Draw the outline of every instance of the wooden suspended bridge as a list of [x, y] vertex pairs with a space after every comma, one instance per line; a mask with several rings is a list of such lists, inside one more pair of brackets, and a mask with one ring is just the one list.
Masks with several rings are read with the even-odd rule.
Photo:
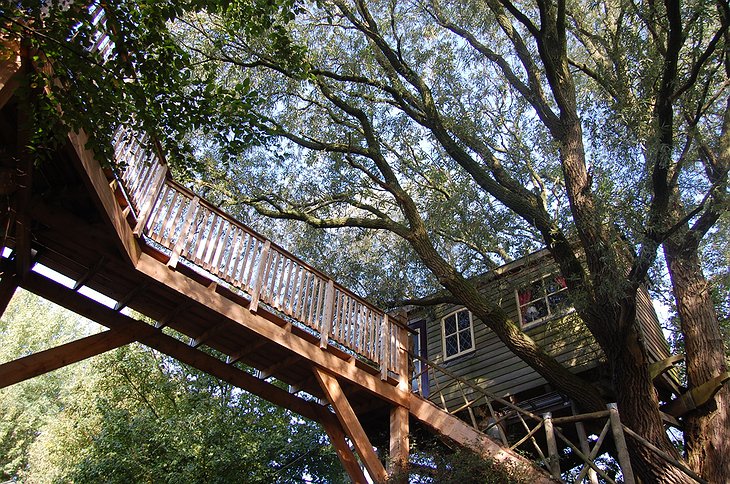
[[[410, 391], [408, 330], [403, 321], [376, 308], [313, 267], [241, 223], [174, 180], [155, 150], [149, 150], [143, 135], [120, 128], [115, 135], [114, 161], [119, 170], [102, 168], [94, 153], [86, 148], [86, 134], [70, 132], [64, 144], [53, 152], [53, 162], [36, 164], [29, 146], [25, 101], [15, 94], [24, 76], [34, 68], [30, 58], [18, 54], [0, 64], [0, 190], [3, 195], [3, 257], [0, 261], [0, 314], [19, 286], [107, 327], [107, 331], [0, 365], [0, 388], [135, 341], [140, 342], [322, 425], [352, 482], [366, 482], [360, 462], [375, 483], [388, 480], [384, 457], [387, 453], [391, 472], [407, 462], [410, 422], [418, 422], [450, 442], [471, 448], [489, 458], [523, 468], [524, 475], [534, 482], [552, 482], [551, 478], [533, 463]], [[374, 449], [370, 438], [384, 429], [390, 434], [389, 449]], [[64, 284], [39, 272], [38, 267], [50, 268], [73, 282]], [[101, 33], [95, 47], [108, 56], [112, 53], [109, 38]], [[82, 294], [87, 287], [115, 302], [110, 306]]]

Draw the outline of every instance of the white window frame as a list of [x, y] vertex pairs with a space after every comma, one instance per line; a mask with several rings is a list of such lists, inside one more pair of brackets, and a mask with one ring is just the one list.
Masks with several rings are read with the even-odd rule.
[[[475, 351], [476, 347], [474, 336], [474, 332], [473, 315], [468, 309], [462, 308], [453, 311], [441, 318], [442, 353], [443, 355], [444, 361], [448, 361]], [[469, 328], [471, 339], [471, 347], [467, 349], [460, 351], [447, 357], [446, 341], [445, 324], [446, 319], [452, 316], [455, 317], [457, 341], [457, 348], [460, 348], [458, 324], [458, 313], [463, 311], [467, 311], [469, 318]]]
[[[521, 329], [526, 330], [539, 325], [551, 319], [565, 315], [574, 310], [574, 309], [570, 304], [553, 313], [548, 299], [550, 295], [557, 294], [561, 292], [567, 292], [567, 287], [561, 290], [548, 294], [545, 290], [545, 294], [540, 298], [545, 302], [548, 313], [544, 316], [526, 323], [524, 320], [522, 313], [522, 304], [520, 304], [519, 294], [521, 289], [531, 286], [540, 280], [543, 284], [543, 290], [545, 287], [545, 280], [560, 276], [560, 273], [553, 273], [534, 279], [528, 283], [516, 288], [514, 292], [517, 309], [517, 313]], [[531, 301], [536, 301], [539, 299], [534, 299]]]

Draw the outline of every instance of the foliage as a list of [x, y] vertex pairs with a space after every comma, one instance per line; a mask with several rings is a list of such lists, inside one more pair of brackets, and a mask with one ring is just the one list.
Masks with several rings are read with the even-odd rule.
[[[411, 466], [409, 470], [403, 472], [408, 474], [408, 482], [420, 484], [436, 483], [441, 484], [467, 484], [471, 483], [490, 484], [525, 484], [529, 482], [520, 470], [502, 462], [486, 459], [467, 449], [448, 450], [442, 443], [435, 442], [430, 437], [413, 443], [411, 451]], [[397, 483], [400, 475], [396, 473], [391, 479]]]
[[[387, 253], [353, 244], [355, 257], [381, 261], [386, 273], [398, 275], [400, 262], [421, 264], [417, 282], [435, 280], [500, 337], [507, 347], [538, 371], [555, 388], [569, 395], [584, 410], [600, 410], [606, 405], [593, 383], [577, 379], [527, 336], [501, 307], [483, 297], [468, 278], [541, 246], [547, 247], [565, 277], [574, 306], [602, 349], [613, 374], [613, 393], [629, 426], [669, 452], [675, 451], [666, 437], [648, 371], [648, 359], [635, 316], [637, 291], [657, 262], [658, 249], [664, 247], [667, 266], [684, 269], [687, 279], [673, 279], [674, 298], [680, 307], [691, 307], [694, 294], [683, 290], [705, 279], [696, 257], [698, 246], [728, 210], [727, 177], [730, 164], [726, 148], [730, 142], [727, 47], [730, 13], [726, 3], [702, 0], [631, 3], [466, 1], [384, 2], [336, 0], [306, 4], [286, 27], [293, 44], [307, 46], [303, 69], [289, 65], [246, 33], [229, 27], [232, 20], [225, 15], [194, 14], [180, 19], [180, 39], [198, 62], [216, 62], [220, 81], [245, 76], [262, 96], [255, 108], [270, 139], [265, 147], [252, 149], [245, 157], [229, 158], [212, 142], [205, 145], [206, 174], [201, 173], [201, 184], [216, 191], [227, 205], [247, 204], [265, 216], [301, 221], [320, 229], [344, 229], [346, 239], [356, 230], [377, 231], [393, 250]], [[717, 331], [717, 317], [683, 313], [683, 337], [700, 339]], [[675, 472], [650, 455], [633, 452], [639, 475], [646, 480], [665, 478]], [[359, 285], [378, 297], [380, 274], [355, 265]], [[722, 363], [695, 352], [687, 356], [707, 373], [724, 371]], [[718, 344], [715, 336], [709, 337], [692, 348]], [[407, 288], [418, 296], [418, 283]]]
[[[0, 478], [4, 481], [18, 475], [29, 465], [29, 450], [39, 433], [63, 407], [62, 396], [66, 395], [76, 378], [82, 370], [82, 365], [77, 364], [4, 389], [0, 391]], [[85, 323], [54, 305], [40, 300], [26, 291], [18, 291], [0, 321], [0, 361], [5, 362], [45, 349], [51, 344], [61, 344], [88, 334], [94, 328], [89, 322]]]
[[[282, 35], [280, 24], [290, 18], [294, 5], [290, 2], [191, 0], [183, 2], [79, 2], [46, 0], [13, 2], [0, 6], [0, 34], [4, 40], [0, 56], [12, 55], [13, 45], [21, 44], [30, 54], [35, 69], [19, 95], [28, 89], [46, 93], [38, 101], [34, 123], [33, 142], [42, 157], [44, 150], [63, 140], [68, 129], [76, 131], [83, 129], [90, 137], [89, 145], [101, 160], [111, 161], [112, 136], [119, 125], [138, 128], [162, 141], [162, 145], [156, 145], [153, 138], [148, 141], [154, 150], [166, 146], [168, 162], [184, 172], [197, 163], [191, 155], [194, 148], [185, 137], [188, 132], [199, 129], [225, 147], [227, 153], [232, 154], [261, 141], [262, 134], [250, 109], [257, 97], [246, 78], [223, 84], [218, 83], [205, 64], [194, 66], [187, 52], [180, 48], [170, 30], [171, 22], [186, 12], [202, 10], [227, 13], [237, 18], [236, 27], [269, 40], [278, 54], [295, 62], [297, 52]], [[101, 31], [110, 38], [112, 50], [105, 54], [107, 43], [99, 41]], [[98, 15], [103, 6], [104, 16]]]
[[[300, 482], [306, 476], [310, 482], [344, 482], [342, 469], [324, 434], [318, 426], [140, 345], [130, 345], [79, 364], [7, 388], [1, 391], [0, 459], [4, 479], [18, 478], [32, 482]], [[81, 336], [77, 318], [27, 293], [16, 298], [3, 319], [1, 337], [4, 358], [11, 359], [36, 350], [41, 346]]]

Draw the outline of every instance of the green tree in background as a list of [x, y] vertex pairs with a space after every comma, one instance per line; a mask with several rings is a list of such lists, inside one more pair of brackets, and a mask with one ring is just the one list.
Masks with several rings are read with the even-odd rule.
[[[245, 204], [270, 217], [301, 221], [319, 229], [339, 230], [358, 241], [374, 240], [371, 255], [409, 255], [383, 264], [387, 268], [414, 261], [431, 273], [412, 282], [436, 281], [448, 291], [446, 299], [465, 306], [501, 338], [504, 344], [585, 411], [601, 410], [607, 401], [617, 401], [624, 423], [666, 452], [677, 455], [665, 432], [636, 315], [636, 292], [665, 258], [686, 352], [688, 386], [695, 387], [727, 371], [724, 345], [700, 254], [703, 241], [727, 211], [730, 126], [728, 35], [730, 12], [726, 2], [668, 0], [664, 2], [458, 1], [373, 2], [334, 0], [303, 4], [287, 27], [292, 43], [307, 47], [303, 62], [295, 65], [275, 54], [270, 45], [235, 27], [239, 15], [197, 15], [181, 18], [179, 37], [197, 62], [219, 65], [221, 85], [247, 78], [261, 97], [254, 107], [270, 142], [240, 158], [228, 158], [213, 141], [203, 143], [210, 166], [208, 182], [229, 206]], [[543, 351], [496, 302], [485, 299], [470, 278], [539, 246], [547, 247], [566, 279], [573, 304], [607, 357], [613, 379], [604, 386], [577, 378]], [[726, 434], [730, 425], [730, 387], [725, 385], [709, 403], [685, 416], [685, 441], [689, 465], [710, 481], [725, 481], [730, 475]], [[683, 479], [682, 473], [630, 439], [634, 468], [644, 481], [671, 482]], [[378, 231], [371, 239], [361, 234]]]
[[[56, 117], [55, 105], [63, 106], [66, 126], [94, 128], [97, 150], [105, 150], [115, 122], [131, 121], [166, 140], [171, 160], [197, 184], [231, 207], [246, 205], [267, 216], [299, 221], [328, 232], [321, 238], [309, 230], [301, 240], [301, 251], [331, 255], [331, 248], [354, 249], [360, 263], [342, 255], [324, 258], [367, 294], [381, 287], [380, 300], [438, 286], [448, 290], [446, 300], [464, 305], [499, 336], [507, 347], [586, 411], [603, 409], [606, 402], [616, 400], [627, 425], [668, 453], [677, 455], [665, 432], [636, 318], [636, 291], [663, 262], [671, 280], [672, 301], [677, 311], [690, 388], [728, 370], [721, 326], [710, 289], [722, 287], [723, 274], [704, 277], [709, 264], [702, 251], [714, 236], [725, 240], [730, 159], [729, 33], [730, 10], [723, 0], [606, 1], [390, 1], [334, 0], [319, 2], [122, 2], [107, 5], [116, 48], [112, 63], [101, 66], [82, 52], [91, 42], [93, 23], [80, 6], [45, 13], [32, 2], [21, 2], [3, 13], [3, 31], [47, 52], [62, 69], [58, 85], [39, 79], [54, 93], [40, 112]], [[470, 278], [541, 245], [548, 248], [567, 281], [572, 302], [608, 358], [613, 380], [602, 386], [575, 377], [532, 341], [496, 302], [484, 299]], [[724, 385], [711, 402], [685, 416], [685, 446], [688, 464], [711, 482], [730, 480], [730, 386]], [[671, 482], [683, 479], [679, 471], [630, 440], [635, 470], [647, 482]]]
[[[40, 431], [63, 407], [63, 399], [81, 371], [82, 364], [63, 368], [55, 372], [43, 375], [18, 385], [0, 390], [0, 478], [4, 481], [21, 474], [29, 466], [29, 451]], [[88, 335], [93, 331], [95, 325], [42, 300], [24, 291], [19, 290], [0, 321], [0, 361], [4, 362]]]
[[[134, 344], [40, 377], [0, 390], [0, 460], [3, 479], [18, 479], [29, 482], [218, 482], [222, 483], [321, 482], [347, 482], [341, 466], [326, 437], [318, 426], [140, 345]], [[79, 318], [25, 292], [15, 297], [0, 326], [0, 347], [5, 361], [79, 337], [91, 330], [91, 325], [80, 325]]]

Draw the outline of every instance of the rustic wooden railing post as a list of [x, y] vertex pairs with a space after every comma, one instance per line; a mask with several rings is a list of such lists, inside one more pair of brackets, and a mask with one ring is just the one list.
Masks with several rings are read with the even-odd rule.
[[334, 281], [330, 279], [327, 283], [325, 294], [323, 312], [320, 333], [320, 348], [324, 349], [328, 346], [329, 334], [332, 326], [334, 309], [334, 295], [335, 297]]
[[168, 169], [164, 166], [159, 166], [159, 171], [152, 185], [152, 189], [147, 195], [138, 215], [137, 222], [133, 232], [135, 236], [139, 237], [143, 232], [158, 198], [164, 187]]
[[397, 334], [397, 366], [399, 378], [399, 382], [398, 387], [403, 391], [410, 391], [410, 385], [411, 381], [410, 377], [409, 346], [409, 338], [408, 331], [405, 327], [398, 325], [396, 330]]
[[172, 250], [170, 258], [167, 265], [171, 268], [175, 268], [179, 260], [179, 258], [186, 245], [189, 241], [188, 236], [193, 223], [196, 217], [200, 201], [199, 197], [195, 196], [192, 200], [190, 205], [186, 214], [186, 218], [176, 242]]
[[[575, 424], [576, 432], [578, 437], [581, 450], [590, 460], [594, 460], [591, 457], [591, 451], [584, 425], [583, 420], [576, 420]], [[590, 484], [598, 484], [597, 472], [589, 466], [587, 472], [586, 470]], [[575, 405], [572, 405], [572, 412], [575, 417], [577, 414]], [[581, 482], [579, 479], [575, 482]]]
[[559, 458], [555, 436], [554, 432], [551, 412], [546, 412], [543, 416], [548, 452], [548, 464], [551, 475], [560, 481], [561, 475]]
[[384, 314], [381, 324], [381, 349], [380, 358], [381, 376], [381, 380], [387, 380], [388, 374], [388, 368], [390, 360], [390, 341], [389, 326], [388, 315]]
[[410, 447], [409, 442], [409, 412], [408, 408], [398, 405], [394, 405], [390, 411], [390, 436], [389, 440], [390, 454], [389, 472], [390, 476], [389, 482], [396, 484], [404, 484], [408, 482], [408, 472], [407, 474]]
[[266, 240], [260, 256], [260, 260], [258, 269], [251, 296], [250, 311], [256, 312], [258, 308], [261, 291], [263, 286], [263, 282], [268, 264], [268, 257], [270, 252], [271, 242]]
[[609, 415], [614, 442], [617, 450], [619, 463], [621, 467], [625, 484], [634, 484], [635, 480], [626, 443], [622, 425], [620, 419], [620, 417], [616, 403], [609, 403], [607, 407], [609, 411]]

